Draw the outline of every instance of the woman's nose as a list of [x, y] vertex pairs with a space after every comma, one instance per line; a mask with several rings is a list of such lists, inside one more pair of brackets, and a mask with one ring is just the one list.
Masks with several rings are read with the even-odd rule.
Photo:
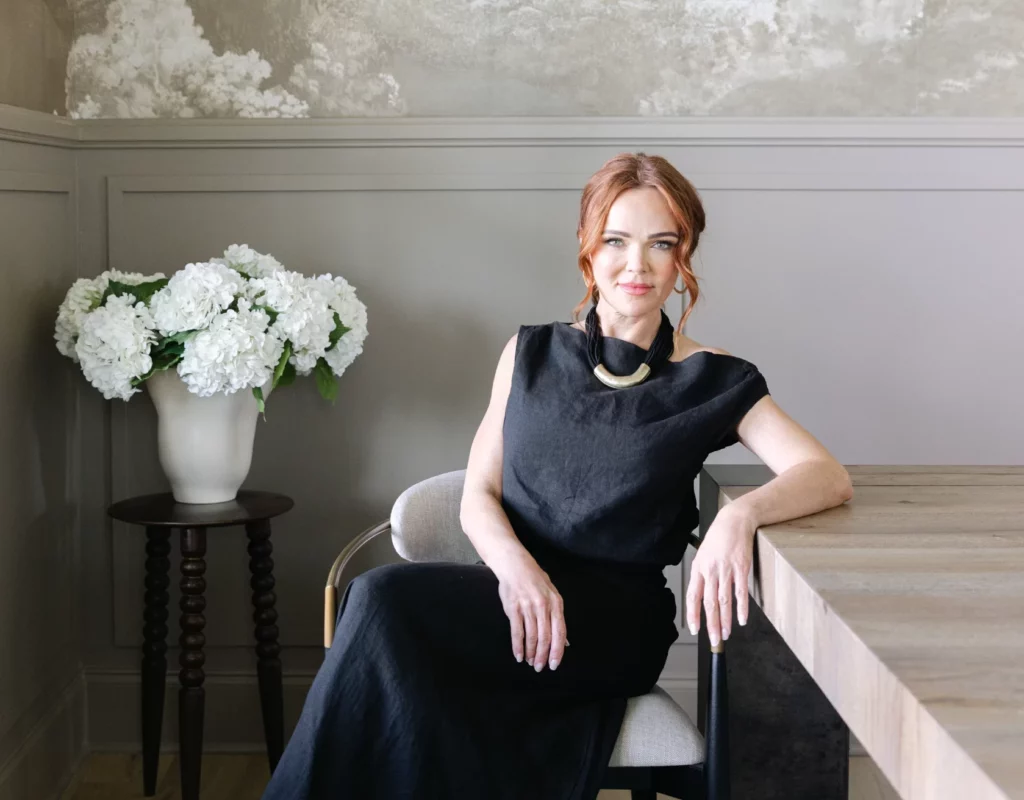
[[635, 271], [642, 272], [647, 268], [646, 253], [642, 245], [633, 245], [627, 252], [627, 266]]

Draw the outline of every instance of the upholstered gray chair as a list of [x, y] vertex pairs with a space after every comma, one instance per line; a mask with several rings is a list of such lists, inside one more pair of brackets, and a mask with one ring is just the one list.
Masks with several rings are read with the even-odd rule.
[[[685, 711], [658, 685], [648, 694], [628, 699], [625, 717], [602, 785], [606, 789], [630, 789], [633, 800], [653, 800], [658, 792], [674, 797], [701, 800], [723, 800], [729, 796], [724, 652], [718, 647], [710, 658], [707, 712], [707, 743]], [[354, 576], [379, 563], [444, 561], [474, 564], [481, 559], [463, 531], [459, 517], [465, 469], [433, 476], [410, 487], [399, 496], [392, 508], [390, 519], [363, 531], [342, 550], [329, 572], [325, 593], [324, 646], [330, 648], [336, 624], [338, 597]]]

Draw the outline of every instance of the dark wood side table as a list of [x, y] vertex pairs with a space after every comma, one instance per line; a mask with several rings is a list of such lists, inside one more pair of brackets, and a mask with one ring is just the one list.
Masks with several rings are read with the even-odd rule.
[[214, 504], [178, 504], [170, 493], [144, 495], [120, 501], [108, 507], [109, 516], [127, 523], [145, 526], [147, 535], [142, 683], [143, 775], [145, 796], [155, 795], [167, 665], [167, 636], [170, 536], [173, 528], [180, 529], [180, 578], [179, 735], [182, 800], [198, 800], [199, 794], [205, 693], [204, 689], [205, 561], [207, 529], [243, 524], [248, 535], [260, 702], [270, 770], [274, 771], [283, 751], [283, 692], [274, 587], [270, 519], [293, 508], [293, 499], [280, 494], [256, 491], [240, 491], [234, 501]]

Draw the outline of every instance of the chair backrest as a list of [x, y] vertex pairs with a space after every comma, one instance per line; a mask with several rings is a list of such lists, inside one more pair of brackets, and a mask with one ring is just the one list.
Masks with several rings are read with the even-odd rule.
[[466, 471], [463, 469], [437, 475], [410, 486], [395, 500], [390, 517], [392, 540], [396, 552], [407, 561], [449, 561], [472, 564], [480, 560], [480, 556], [462, 529], [460, 518], [460, 509]]

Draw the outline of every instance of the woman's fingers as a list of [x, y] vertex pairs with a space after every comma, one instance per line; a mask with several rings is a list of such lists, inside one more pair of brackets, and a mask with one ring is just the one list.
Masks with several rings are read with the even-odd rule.
[[737, 567], [735, 573], [736, 618], [739, 625], [744, 626], [747, 622], [749, 606], [748, 587], [748, 570], [741, 567]]
[[548, 661], [548, 667], [553, 670], [557, 667], [563, 657], [566, 640], [565, 624], [563, 610], [560, 603], [552, 607], [551, 620], [551, 646]]
[[734, 587], [734, 573], [729, 569], [723, 566], [719, 574], [718, 587], [719, 623], [723, 640], [727, 640], [731, 632], [732, 622], [732, 599]]
[[531, 666], [534, 662], [537, 644], [537, 631], [536, 618], [531, 606], [526, 606], [522, 613], [524, 619], [525, 633], [525, 659]]
[[718, 605], [718, 577], [714, 572], [705, 577], [703, 598], [707, 623], [707, 631], [711, 646], [717, 646], [721, 639], [721, 630]]
[[704, 589], [704, 578], [697, 568], [691, 567], [691, 573], [686, 595], [686, 624], [692, 635], [696, 635], [700, 627], [700, 603]]
[[532, 663], [539, 673], [546, 664], [550, 649], [551, 635], [550, 612], [547, 603], [540, 602], [535, 607], [538, 635], [536, 652]]
[[524, 655], [524, 627], [522, 615], [517, 607], [513, 609], [509, 615], [512, 646], [513, 653], [517, 661], [521, 663]]

